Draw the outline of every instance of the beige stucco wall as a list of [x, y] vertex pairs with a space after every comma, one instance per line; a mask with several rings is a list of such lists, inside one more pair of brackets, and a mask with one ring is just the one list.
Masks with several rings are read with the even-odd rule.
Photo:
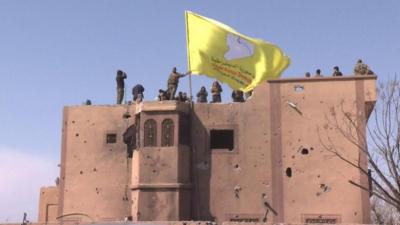
[[[130, 214], [130, 208], [128, 183], [130, 170], [126, 147], [121, 136], [126, 129], [133, 121], [135, 107], [132, 105], [129, 110], [133, 116], [128, 120], [122, 118], [123, 114], [127, 112], [127, 107], [122, 105], [114, 106], [90, 106], [64, 107], [64, 111], [62, 141], [62, 157], [60, 183], [61, 187], [60, 210], [60, 215], [74, 214], [78, 213], [88, 215], [86, 216], [67, 216], [63, 219], [93, 220], [97, 221], [112, 220], [122, 220]], [[112, 144], [106, 144], [106, 133], [117, 133], [117, 142]]]
[[[179, 136], [189, 134], [181, 134], [180, 123], [182, 118], [188, 113], [189, 105], [173, 101], [165, 101], [163, 102], [154, 102], [144, 103], [140, 109], [140, 123], [138, 124], [140, 140], [144, 140], [144, 125], [146, 121], [150, 119], [156, 121], [156, 145], [151, 147], [149, 146], [143, 146], [144, 141], [140, 141], [138, 148], [133, 154], [132, 162], [133, 162], [131, 185], [132, 195], [132, 212], [133, 220], [144, 221], [162, 221], [186, 220], [191, 219], [191, 177], [190, 170], [191, 156], [189, 147], [179, 142]], [[165, 119], [173, 120], [173, 146], [161, 146], [162, 123]]]
[[[256, 91], [252, 99], [245, 103], [213, 104], [194, 104], [194, 110], [195, 114], [192, 118], [192, 138], [193, 150], [196, 155], [195, 162], [193, 167], [195, 184], [198, 188], [193, 194], [196, 219], [210, 220], [215, 219], [220, 222], [237, 217], [244, 218], [260, 218], [265, 215], [266, 209], [264, 201], [271, 203], [272, 196], [271, 177], [271, 153], [269, 145], [270, 127], [270, 119], [267, 115], [269, 110], [267, 102], [269, 93]], [[234, 129], [234, 147], [233, 151], [218, 149], [212, 150], [209, 147], [209, 134], [211, 129]], [[234, 191], [235, 187], [240, 190], [237, 197]], [[256, 102], [255, 98], [261, 100]]]
[[[369, 223], [369, 210], [368, 193], [350, 184], [348, 180], [367, 185], [366, 177], [360, 175], [359, 171], [340, 160], [324, 149], [318, 134], [318, 128], [323, 130], [329, 119], [331, 106], [339, 110], [343, 104], [344, 110], [358, 116], [365, 123], [364, 101], [375, 101], [375, 77], [343, 77], [339, 78], [293, 79], [271, 81], [256, 88], [251, 99], [244, 103], [216, 104], [198, 104], [194, 106], [195, 115], [192, 119], [192, 133], [193, 147], [196, 154], [194, 173], [198, 178], [197, 186], [200, 191], [194, 192], [196, 218], [209, 219], [217, 218], [217, 222], [234, 219], [257, 219], [266, 221], [301, 223], [308, 216], [333, 216], [340, 221], [348, 223]], [[235, 133], [235, 150], [231, 152], [222, 150], [210, 150], [208, 137], [210, 129], [233, 129]], [[358, 158], [358, 152], [355, 145], [350, 143], [330, 126], [326, 134], [335, 141], [336, 147], [342, 150], [347, 157]], [[298, 112], [289, 106], [288, 101], [297, 104]], [[286, 170], [289, 166], [293, 172], [291, 177], [286, 176]], [[240, 187], [239, 196], [235, 196], [234, 187]], [[300, 154], [303, 147], [310, 152], [306, 155]], [[297, 85], [301, 85], [304, 91], [294, 91]], [[272, 208], [277, 213], [273, 218]]]
[[[279, 86], [280, 97], [276, 99], [281, 116], [279, 126], [281, 130], [281, 155], [282, 165], [278, 164], [283, 174], [283, 189], [281, 193], [283, 199], [282, 216], [284, 222], [302, 222], [306, 216], [314, 215], [338, 216], [338, 220], [347, 223], [369, 223], [369, 204], [368, 193], [353, 185], [348, 182], [350, 180], [368, 187], [368, 183], [365, 176], [360, 174], [359, 170], [351, 166], [328, 151], [324, 145], [332, 145], [348, 159], [357, 159], [359, 155], [357, 147], [335, 129], [335, 118], [332, 114], [332, 106], [335, 110], [338, 125], [345, 126], [343, 122], [344, 112], [360, 117], [361, 121], [365, 122], [364, 107], [366, 92], [370, 92], [369, 98], [374, 101], [375, 89], [375, 79], [364, 80], [345, 78], [346, 79], [323, 78], [314, 80], [283, 80], [270, 83]], [[289, 106], [288, 101], [296, 104], [300, 113]], [[295, 91], [295, 85], [301, 86], [305, 89], [299, 92]], [[291, 168], [292, 176], [288, 177], [285, 172], [287, 168]], [[309, 154], [302, 154], [302, 149], [307, 149]], [[328, 137], [335, 142], [328, 143]], [[361, 127], [365, 128], [365, 123]]]
[[59, 191], [59, 187], [57, 186], [53, 186], [49, 187], [43, 187], [40, 189], [39, 208], [38, 222], [41, 223], [54, 222], [58, 221], [56, 219], [58, 216], [58, 211]]
[[[283, 79], [264, 83], [256, 88], [252, 97], [244, 103], [210, 104], [194, 104], [190, 122], [191, 146], [180, 146], [178, 128], [182, 114], [190, 113], [189, 105], [172, 101], [158, 102], [147, 102], [129, 107], [132, 117], [127, 121], [122, 118], [127, 109], [124, 105], [64, 107], [61, 176], [59, 210], [60, 214], [83, 213], [96, 221], [121, 220], [130, 215], [136, 220], [165, 220], [186, 219], [189, 214], [193, 220], [215, 220], [219, 223], [230, 220], [302, 223], [307, 216], [321, 216], [337, 218], [341, 223], [369, 223], [369, 194], [350, 184], [349, 179], [364, 186], [368, 184], [367, 178], [358, 171], [332, 155], [323, 145], [328, 137], [332, 139], [336, 148], [346, 156], [356, 160], [359, 156], [356, 147], [339, 134], [332, 124], [332, 107], [338, 112], [348, 113], [353, 116], [361, 128], [366, 127], [365, 102], [375, 102], [375, 77], [364, 77], [313, 78], [307, 79]], [[140, 116], [140, 143], [143, 138], [143, 123], [148, 118], [155, 119], [158, 125], [157, 144], [161, 141], [160, 123], [166, 118], [172, 118], [176, 125], [174, 135], [176, 147], [144, 147], [134, 152], [132, 160], [126, 159], [126, 146], [122, 141], [122, 134], [129, 124], [133, 123], [134, 111]], [[230, 129], [234, 131], [234, 150], [210, 149], [210, 133], [211, 129]], [[105, 144], [106, 132], [117, 132], [117, 144]], [[70, 218], [86, 221], [88, 217], [79, 216]], [[290, 167], [292, 173], [291, 177], [287, 177], [286, 170]], [[308, 154], [302, 154], [302, 149], [307, 149]], [[295, 103], [297, 110], [289, 105]], [[344, 115], [337, 113], [340, 119]], [[366, 167], [365, 160], [361, 163]]]

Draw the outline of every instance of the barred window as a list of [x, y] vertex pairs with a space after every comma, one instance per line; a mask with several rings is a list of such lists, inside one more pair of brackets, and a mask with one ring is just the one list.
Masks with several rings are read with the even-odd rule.
[[157, 144], [157, 130], [156, 121], [152, 119], [148, 119], [144, 124], [144, 146], [156, 146]]
[[162, 123], [162, 141], [161, 146], [173, 146], [174, 144], [174, 124], [172, 120], [173, 119], [165, 119]]

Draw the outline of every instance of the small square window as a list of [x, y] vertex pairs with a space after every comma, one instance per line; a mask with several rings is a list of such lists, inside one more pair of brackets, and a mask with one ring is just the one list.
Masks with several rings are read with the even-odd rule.
[[226, 130], [210, 130], [210, 148], [213, 149], [227, 149], [231, 152], [234, 148], [234, 130], [228, 129], [224, 129]]
[[113, 133], [108, 133], [106, 136], [106, 143], [109, 144], [116, 143], [117, 141], [117, 134]]

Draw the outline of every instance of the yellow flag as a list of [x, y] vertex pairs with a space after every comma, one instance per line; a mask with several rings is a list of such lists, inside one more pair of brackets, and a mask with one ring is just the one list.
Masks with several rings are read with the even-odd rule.
[[185, 11], [188, 59], [189, 70], [196, 74], [203, 74], [217, 79], [227, 84], [234, 89], [239, 89], [245, 92], [249, 91], [266, 79], [272, 79], [280, 77], [281, 73], [286, 69], [291, 60], [284, 54], [280, 48], [270, 43], [243, 35], [239, 33], [230, 27], [215, 20], [198, 15], [192, 12]]

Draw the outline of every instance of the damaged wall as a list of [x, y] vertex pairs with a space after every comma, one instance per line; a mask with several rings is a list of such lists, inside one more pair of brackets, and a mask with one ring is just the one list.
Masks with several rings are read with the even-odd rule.
[[[269, 93], [264, 91], [266, 85], [262, 85], [254, 93], [250, 100], [244, 103], [214, 104], [194, 104], [195, 113], [192, 117], [192, 137], [193, 151], [195, 155], [195, 162], [193, 168], [193, 179], [196, 187], [193, 193], [194, 205], [194, 218], [200, 220], [233, 221], [240, 221], [249, 220], [261, 222], [265, 221], [272, 222], [272, 213], [271, 209], [272, 203], [272, 182], [270, 135], [271, 137], [270, 120], [268, 113], [271, 107], [268, 103]], [[233, 149], [212, 148], [210, 134], [216, 130], [233, 130]]]
[[[348, 157], [357, 158], [358, 154], [354, 145], [348, 143], [328, 123], [332, 105], [338, 110], [341, 106], [347, 112], [355, 116], [361, 127], [365, 126], [365, 102], [375, 102], [375, 76], [365, 77], [352, 77], [348, 76], [305, 79], [283, 79], [267, 82], [257, 87], [252, 97], [244, 103], [213, 104], [195, 103], [189, 126], [191, 131], [179, 132], [182, 115], [189, 113], [188, 104], [173, 101], [157, 102], [144, 102], [140, 107], [140, 136], [139, 143], [143, 144], [143, 124], [149, 117], [156, 121], [158, 131], [157, 146], [141, 148], [133, 154], [132, 162], [126, 159], [126, 146], [122, 141], [122, 134], [133, 121], [135, 107], [131, 106], [131, 117], [127, 123], [121, 116], [127, 111], [124, 105], [66, 107], [64, 111], [62, 155], [59, 210], [60, 214], [82, 213], [96, 221], [121, 220], [132, 214], [134, 220], [165, 220], [186, 219], [214, 221], [279, 222], [301, 223], [307, 221], [320, 221], [324, 219], [345, 223], [369, 223], [369, 204], [368, 193], [350, 184], [348, 180], [364, 185], [369, 182], [360, 172], [334, 157], [324, 149], [318, 134], [318, 128], [333, 139], [338, 148]], [[174, 146], [161, 147], [161, 124], [167, 117], [175, 122]], [[181, 134], [191, 134], [191, 147], [181, 143]], [[88, 220], [81, 216], [67, 218]]]
[[[281, 152], [281, 164], [277, 164], [277, 171], [282, 171], [283, 192], [279, 192], [283, 201], [283, 222], [306, 222], [307, 218], [312, 218], [322, 214], [326, 217], [336, 218], [336, 222], [370, 223], [369, 211], [369, 193], [347, 182], [350, 180], [368, 187], [367, 177], [361, 174], [359, 170], [351, 166], [326, 149], [327, 145], [333, 144], [347, 159], [358, 159], [359, 153], [356, 146], [347, 140], [333, 125], [335, 119], [332, 113], [332, 106], [336, 111], [335, 116], [339, 124], [343, 125], [344, 112], [356, 115], [364, 122], [361, 126], [365, 131], [364, 102], [375, 100], [375, 77], [343, 77], [341, 78], [305, 79], [279, 80], [270, 82], [271, 86], [278, 85], [275, 100], [280, 107], [276, 109], [281, 116], [281, 120], [277, 126], [281, 128], [281, 144], [276, 150]], [[335, 143], [328, 143], [327, 138], [333, 139]]]
[[[126, 216], [130, 215], [130, 205], [128, 185], [130, 167], [127, 157], [127, 150], [122, 138], [122, 134], [133, 121], [132, 116], [128, 121], [121, 116], [128, 111], [126, 107], [122, 105], [114, 106], [92, 106], [66, 107], [64, 109], [63, 127], [62, 138], [62, 151], [60, 185], [61, 186], [59, 215], [63, 215], [74, 214], [78, 213], [83, 215], [64, 216], [63, 220], [93, 220], [97, 221], [112, 220], [123, 220]], [[130, 106], [130, 114], [134, 116], [134, 107]]]
[[[224, 221], [281, 222], [294, 222], [298, 223], [321, 217], [341, 222], [358, 223], [369, 223], [369, 204], [368, 193], [350, 184], [347, 180], [352, 180], [363, 185], [367, 184], [367, 178], [356, 169], [348, 165], [324, 149], [318, 134], [318, 128], [325, 128], [332, 105], [337, 109], [343, 107], [346, 112], [357, 115], [357, 119], [364, 122], [361, 127], [365, 127], [364, 102], [375, 101], [375, 77], [370, 77], [334, 77], [306, 79], [283, 79], [271, 81], [256, 88], [251, 99], [244, 103], [216, 104], [195, 104], [195, 114], [192, 119], [192, 137], [194, 151], [196, 155], [194, 167], [194, 178], [197, 191], [193, 193], [195, 219]], [[234, 130], [234, 149], [211, 149], [210, 133], [215, 129], [220, 130]], [[358, 158], [356, 146], [350, 143], [335, 130], [330, 130], [330, 136], [347, 157]]]
[[[154, 102], [146, 104], [141, 110], [139, 130], [140, 136], [140, 145], [138, 151], [134, 151], [132, 161], [133, 163], [131, 184], [132, 196], [132, 216], [134, 221], [160, 221], [191, 220], [191, 193], [192, 189], [190, 172], [191, 162], [190, 148], [182, 142], [182, 137], [190, 135], [182, 129], [181, 123], [185, 126], [189, 125], [185, 119], [190, 105], [173, 101], [167, 102]], [[150, 120], [155, 121], [155, 141], [154, 146], [144, 146], [145, 138], [144, 124]], [[162, 124], [166, 121], [171, 121], [172, 129], [168, 134], [164, 133]], [[166, 139], [167, 135], [172, 140], [168, 146], [163, 146], [162, 141], [163, 132]]]

